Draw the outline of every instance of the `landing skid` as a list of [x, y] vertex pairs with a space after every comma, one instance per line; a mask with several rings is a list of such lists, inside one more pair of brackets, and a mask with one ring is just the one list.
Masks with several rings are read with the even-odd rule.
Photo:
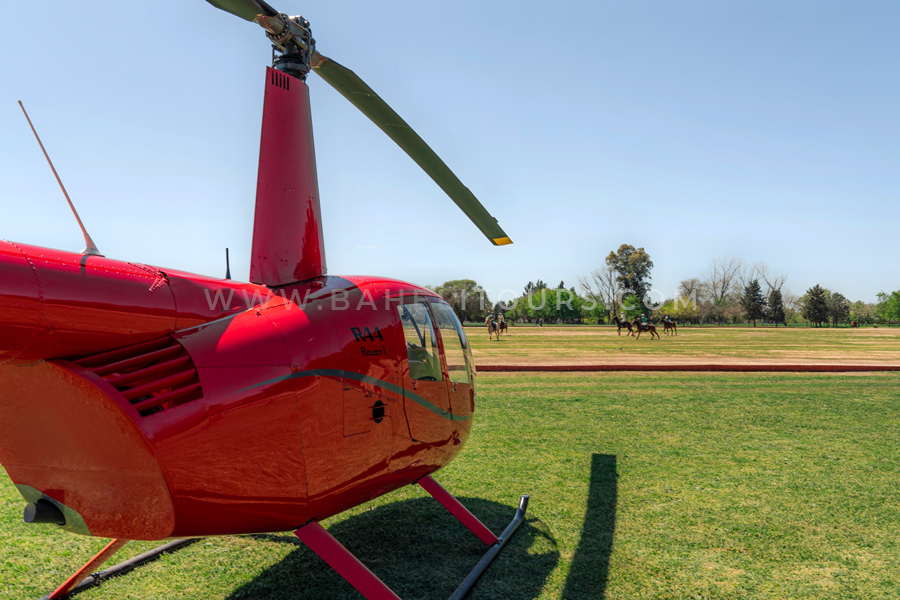
[[[460, 600], [466, 596], [497, 555], [523, 522], [530, 495], [522, 495], [515, 515], [500, 537], [496, 536], [457, 500], [430, 476], [424, 476], [417, 483], [424, 489], [489, 547], [487, 551], [449, 599]], [[293, 533], [337, 572], [342, 577], [369, 600], [401, 600], [398, 596], [317, 522], [313, 521]]]
[[[477, 564], [451, 596], [449, 600], [462, 600], [471, 590], [480, 577], [496, 557], [524, 520], [530, 495], [522, 495], [514, 517], [499, 537], [494, 534], [454, 497], [429, 475], [420, 479], [417, 483], [489, 547]], [[296, 536], [369, 600], [401, 600], [398, 596], [316, 521], [312, 521], [294, 532]], [[156, 559], [164, 553], [171, 552], [195, 542], [198, 537], [173, 541], [102, 571], [93, 572], [130, 541], [119, 539], [113, 540], [58, 588], [40, 600], [63, 600], [95, 586], [107, 579], [124, 574], [141, 565]]]
[[174, 551], [195, 542], [199, 538], [191, 538], [170, 542], [102, 571], [96, 573], [92, 571], [101, 565], [127, 544], [130, 540], [114, 539], [96, 555], [54, 591], [39, 600], [58, 600], [70, 597], [97, 585], [103, 581], [112, 577], [124, 574], [139, 566], [152, 561], [165, 553]]

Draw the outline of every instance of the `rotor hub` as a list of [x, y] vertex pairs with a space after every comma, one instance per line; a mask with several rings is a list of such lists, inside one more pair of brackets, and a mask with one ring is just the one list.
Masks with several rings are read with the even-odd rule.
[[315, 40], [312, 36], [309, 21], [300, 16], [288, 16], [284, 12], [274, 16], [259, 15], [255, 21], [266, 30], [266, 35], [272, 43], [273, 53], [273, 68], [305, 80], [311, 67], [310, 63], [315, 51]]

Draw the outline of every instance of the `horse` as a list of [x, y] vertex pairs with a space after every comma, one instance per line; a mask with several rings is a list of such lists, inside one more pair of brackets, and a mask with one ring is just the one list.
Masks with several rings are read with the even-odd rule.
[[637, 329], [637, 334], [636, 339], [639, 339], [641, 332], [649, 331], [651, 334], [651, 339], [652, 341], [654, 334], [657, 338], [661, 338], [658, 334], [654, 325], [650, 323], [644, 323], [640, 322], [640, 320], [636, 318], [631, 324]]
[[673, 321], [668, 321], [664, 320], [660, 322], [664, 325], [664, 333], [668, 335], [669, 333], [669, 329], [672, 329], [674, 335], [677, 335], [677, 324]]
[[500, 340], [501, 329], [498, 327], [498, 323], [489, 318], [485, 321], [489, 334], [489, 340], [493, 341], [493, 334], [496, 332], [498, 341]]
[[614, 316], [614, 319], [617, 325], [617, 334], [621, 336], [621, 329], [627, 328], [629, 332], [629, 335], [633, 335], [634, 331], [631, 323], [627, 321], [620, 320], [618, 316]]
[[508, 324], [505, 320], [498, 323], [499, 328], [498, 333], [498, 340], [499, 338], [499, 334], [502, 333], [507, 333], [508, 331]]

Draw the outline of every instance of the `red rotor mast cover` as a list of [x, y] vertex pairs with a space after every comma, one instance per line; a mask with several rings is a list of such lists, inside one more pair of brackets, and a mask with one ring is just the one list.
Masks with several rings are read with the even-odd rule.
[[308, 88], [304, 81], [268, 67], [263, 115], [250, 276], [251, 282], [272, 287], [313, 279], [326, 273], [325, 257]]

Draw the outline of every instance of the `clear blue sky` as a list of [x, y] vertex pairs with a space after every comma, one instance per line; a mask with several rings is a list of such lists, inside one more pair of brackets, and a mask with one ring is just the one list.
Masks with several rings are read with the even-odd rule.
[[[791, 273], [786, 287], [798, 294], [818, 282], [853, 299], [872, 301], [879, 290], [900, 289], [900, 70], [900, 4], [887, 2], [478, 2], [314, 1], [272, 3], [281, 10], [309, 18], [320, 51], [353, 69], [417, 130], [493, 213], [516, 244], [494, 248], [423, 173], [373, 125], [315, 75], [310, 76], [329, 273], [387, 275], [423, 284], [470, 277], [493, 291], [520, 290], [529, 279], [573, 285], [623, 242], [646, 248], [654, 262], [653, 285], [670, 295], [680, 279], [701, 275], [713, 256], [732, 255]], [[234, 276], [245, 279], [248, 272], [264, 73], [271, 51], [260, 29], [197, 0], [130, 3], [48, 1], [27, 15], [7, 13], [0, 26], [0, 238], [70, 250], [82, 249], [80, 233], [15, 101], [23, 100], [89, 230], [106, 256], [215, 275], [224, 274], [224, 247], [230, 246]]]

